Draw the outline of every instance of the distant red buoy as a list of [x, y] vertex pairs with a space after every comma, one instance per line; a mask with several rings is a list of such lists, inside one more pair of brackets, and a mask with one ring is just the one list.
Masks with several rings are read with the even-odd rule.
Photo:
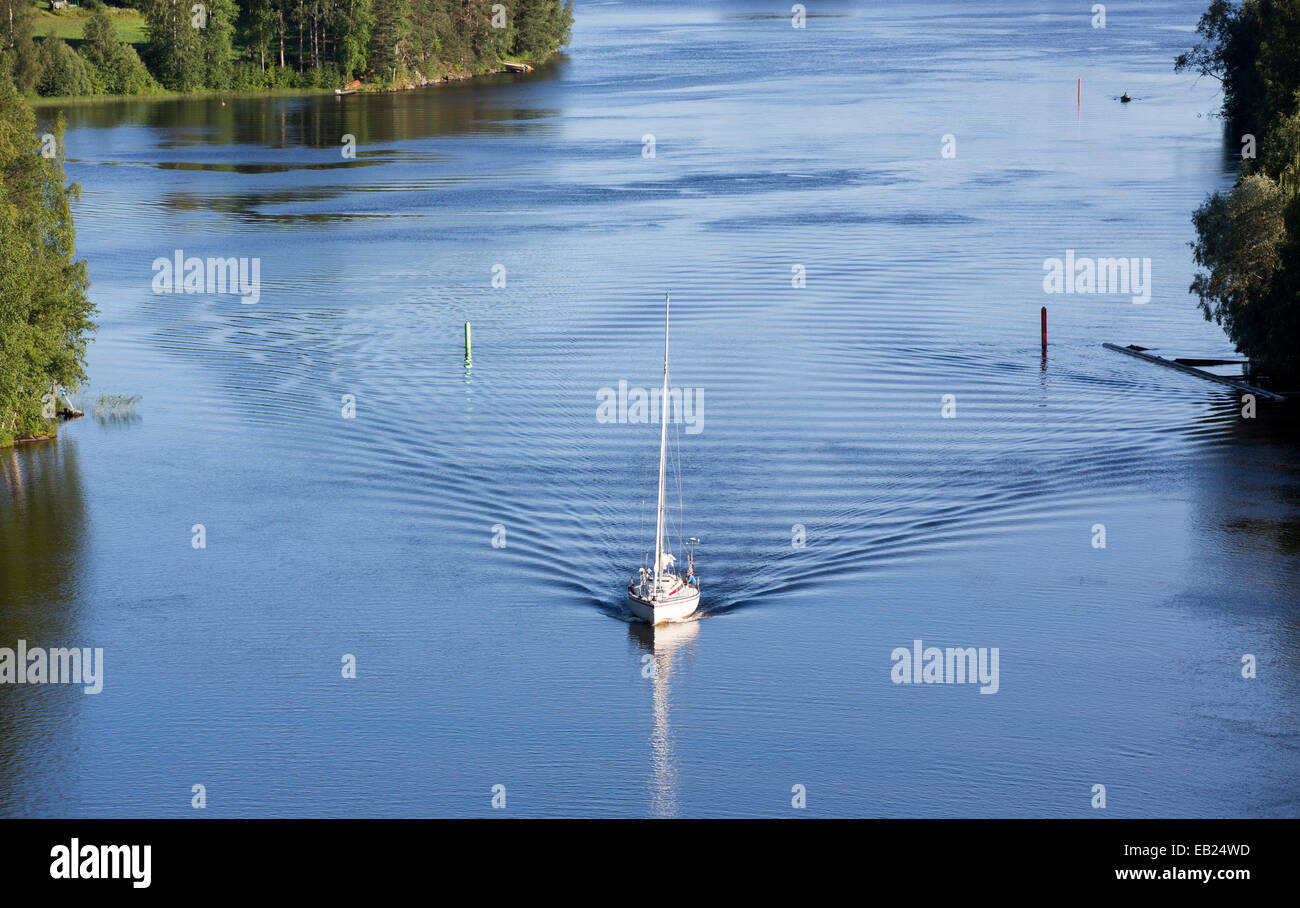
[[1045, 357], [1047, 350], [1047, 308], [1043, 306], [1040, 313], [1041, 329], [1041, 342], [1042, 352]]

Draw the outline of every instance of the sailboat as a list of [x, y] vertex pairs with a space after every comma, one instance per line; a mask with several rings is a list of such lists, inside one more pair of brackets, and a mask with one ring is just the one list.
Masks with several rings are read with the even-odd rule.
[[669, 550], [666, 529], [665, 485], [667, 457], [667, 426], [669, 419], [669, 383], [668, 352], [670, 295], [665, 295], [665, 340], [663, 389], [660, 401], [661, 442], [660, 448], [654, 564], [650, 570], [643, 566], [629, 581], [627, 591], [629, 607], [635, 616], [653, 625], [685, 619], [697, 610], [700, 600], [699, 580], [693, 570], [693, 547], [698, 541], [692, 537], [686, 577], [674, 571], [675, 559]]

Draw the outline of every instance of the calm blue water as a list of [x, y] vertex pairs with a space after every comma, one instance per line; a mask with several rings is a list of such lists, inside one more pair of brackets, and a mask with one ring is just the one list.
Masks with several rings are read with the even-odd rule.
[[[1233, 391], [1101, 349], [1107, 340], [1208, 357], [1232, 350], [1189, 298], [1191, 210], [1232, 179], [1235, 138], [1223, 136], [1214, 84], [1172, 74], [1172, 57], [1190, 45], [1202, 1], [1110, 4], [1104, 31], [1080, 3], [818, 3], [804, 30], [790, 27], [788, 4], [583, 2], [568, 57], [535, 73], [384, 96], [143, 101], [69, 107], [68, 173], [84, 187], [75, 215], [102, 327], [90, 353], [91, 391], [143, 395], [134, 417], [70, 422], [57, 442], [0, 453], [0, 644], [103, 647], [105, 689], [0, 686], [0, 815], [193, 816], [191, 786], [205, 785], [209, 816], [789, 816], [795, 784], [815, 816], [1294, 816], [1299, 815], [1300, 467], [1276, 407], [1244, 421]], [[673, 384], [703, 391], [703, 431], [680, 435], [682, 533], [702, 537], [703, 616], [655, 634], [627, 621], [621, 594], [646, 547], [659, 427], [597, 422], [597, 389], [661, 381], [663, 291], [673, 290]], [[190, 255], [261, 258], [261, 298], [153, 294], [151, 262], [180, 248]], [[1043, 261], [1066, 252], [1151, 259], [1152, 296], [1044, 294]], [[892, 684], [891, 652], [918, 639], [939, 647], [998, 647], [1000, 686]], [[1050, 355], [1039, 356], [1039, 306], [1050, 307]], [[464, 363], [464, 321], [473, 322], [473, 365]], [[1241, 678], [1242, 654], [1258, 658], [1258, 677]], [[357, 678], [341, 678], [342, 654], [356, 656]], [[1107, 786], [1106, 811], [1091, 807], [1095, 784]], [[506, 810], [491, 808], [493, 785], [506, 786]]]

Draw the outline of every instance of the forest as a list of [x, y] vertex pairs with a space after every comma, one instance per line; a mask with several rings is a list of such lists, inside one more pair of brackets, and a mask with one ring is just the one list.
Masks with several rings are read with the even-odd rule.
[[0, 68], [22, 95], [50, 97], [112, 96], [204, 91], [335, 88], [359, 79], [367, 89], [411, 87], [449, 78], [461, 78], [498, 70], [502, 61], [543, 62], [568, 43], [573, 20], [572, 0], [245, 0], [138, 0], [129, 7], [89, 0], [79, 7], [54, 10], [28, 0], [0, 0]]

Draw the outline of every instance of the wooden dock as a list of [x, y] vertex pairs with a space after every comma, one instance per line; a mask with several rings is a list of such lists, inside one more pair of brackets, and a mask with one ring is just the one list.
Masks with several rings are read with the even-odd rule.
[[1166, 366], [1202, 378], [1217, 382], [1256, 396], [1275, 401], [1283, 401], [1288, 399], [1283, 395], [1268, 391], [1231, 377], [1218, 375], [1198, 367], [1213, 365], [1244, 365], [1246, 361], [1197, 358], [1168, 358], [1149, 353], [1148, 349], [1136, 345], [1122, 346], [1111, 343], [1103, 343], [1104, 348], [1130, 355], [1156, 364]]

